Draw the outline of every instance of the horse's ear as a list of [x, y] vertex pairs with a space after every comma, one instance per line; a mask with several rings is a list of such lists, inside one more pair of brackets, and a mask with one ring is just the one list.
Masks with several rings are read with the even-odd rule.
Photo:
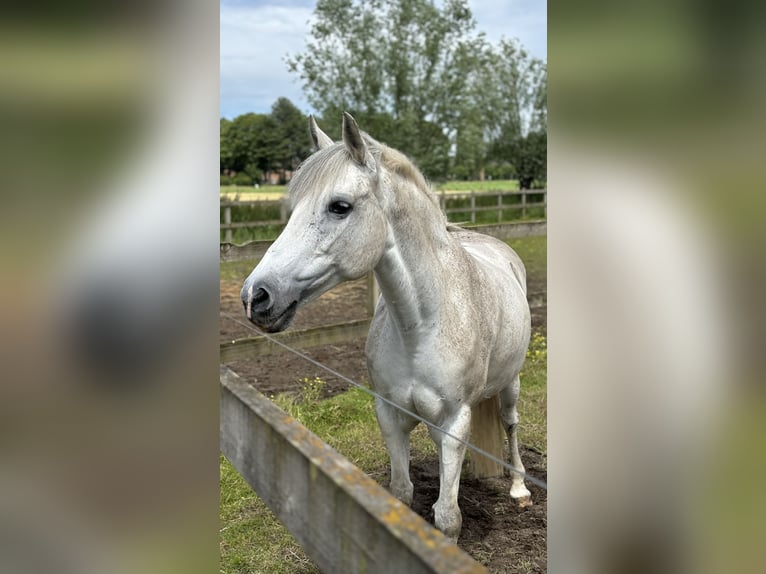
[[319, 150], [323, 149], [333, 144], [332, 139], [328, 136], [319, 128], [313, 115], [309, 115], [309, 124], [311, 137], [315, 147]]
[[365, 143], [361, 132], [355, 120], [348, 112], [344, 112], [342, 130], [344, 142], [353, 159], [363, 165], [366, 159], [367, 147]]

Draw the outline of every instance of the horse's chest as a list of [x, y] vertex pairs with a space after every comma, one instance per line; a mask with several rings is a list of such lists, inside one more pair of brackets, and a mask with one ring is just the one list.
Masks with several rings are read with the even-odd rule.
[[[438, 405], [445, 401], [456, 402], [464, 393], [460, 379], [455, 372], [463, 369], [455, 369], [456, 356], [444, 353], [444, 347], [434, 335], [423, 337], [418, 340], [406, 340], [399, 332], [379, 327], [371, 329], [367, 344], [367, 356], [370, 375], [376, 391], [403, 406], [414, 408], [427, 418], [438, 417]], [[425, 405], [433, 405], [425, 410], [434, 412], [423, 412]]]

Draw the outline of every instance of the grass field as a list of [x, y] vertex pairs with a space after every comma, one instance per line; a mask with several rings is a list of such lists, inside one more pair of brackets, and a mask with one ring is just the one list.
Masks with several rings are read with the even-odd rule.
[[517, 180], [496, 180], [490, 181], [486, 180], [484, 181], [451, 181], [435, 184], [433, 186], [435, 190], [458, 193], [474, 191], [478, 192], [485, 191], [513, 191], [519, 189], [519, 185]]
[[246, 201], [253, 201], [257, 200], [270, 201], [282, 199], [286, 190], [286, 186], [282, 185], [270, 185], [264, 186], [257, 189], [251, 186], [221, 186], [220, 191], [221, 197], [231, 201], [235, 200]]
[[[220, 572], [227, 574], [242, 573], [314, 573], [318, 571], [288, 532], [223, 456], [220, 462], [221, 487], [220, 506]], [[302, 379], [303, 390], [300, 396], [282, 394], [272, 398], [278, 406], [293, 416], [377, 481], [383, 483], [389, 460], [374, 414], [372, 398], [361, 390], [353, 389], [331, 398], [320, 401], [322, 379]], [[522, 423], [519, 427], [519, 443], [546, 453], [547, 342], [541, 333], [534, 333], [521, 377], [522, 385], [519, 407]], [[529, 276], [544, 278], [547, 258], [547, 241], [545, 237], [532, 237], [507, 242], [524, 258]], [[435, 455], [435, 448], [424, 426], [420, 425], [412, 434], [412, 461], [416, 462]], [[235, 262], [221, 266], [221, 277], [242, 276]]]

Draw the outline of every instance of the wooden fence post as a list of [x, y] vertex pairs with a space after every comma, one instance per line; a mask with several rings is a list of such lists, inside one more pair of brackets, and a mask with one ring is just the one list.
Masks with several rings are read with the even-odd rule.
[[475, 192], [471, 191], [470, 201], [471, 213], [471, 223], [474, 224], [476, 223], [476, 201]]
[[371, 318], [374, 315], [378, 300], [380, 296], [380, 290], [375, 277], [374, 272], [370, 271], [367, 276], [367, 306], [368, 314]]
[[280, 201], [280, 223], [285, 224], [287, 220], [287, 200], [288, 199], [284, 198]]
[[503, 205], [503, 193], [502, 191], [498, 191], [498, 197], [497, 195], [498, 203], [498, 207], [497, 224], [502, 223], [502, 219], [503, 211], [502, 209]]
[[[228, 225], [231, 224], [231, 206], [227, 205], [224, 208], [224, 224]], [[232, 243], [232, 228], [225, 228], [225, 243]]]
[[522, 208], [522, 219], [526, 218], [527, 212], [527, 206], [526, 208], [527, 200], [527, 192], [526, 190], [522, 190], [521, 198]]

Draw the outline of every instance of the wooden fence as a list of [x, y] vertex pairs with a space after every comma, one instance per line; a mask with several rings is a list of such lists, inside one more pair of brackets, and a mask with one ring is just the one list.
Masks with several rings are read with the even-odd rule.
[[[526, 218], [529, 209], [538, 207], [543, 208], [545, 217], [547, 214], [547, 190], [543, 189], [533, 190], [497, 191], [457, 193], [448, 193], [442, 192], [438, 194], [441, 208], [449, 218], [450, 214], [461, 213], [468, 213], [472, 224], [476, 224], [476, 214], [480, 212], [497, 211], [497, 224], [503, 223], [503, 212], [507, 210], [520, 210], [522, 219]], [[447, 201], [454, 199], [469, 199], [469, 207], [459, 207], [447, 208]], [[496, 197], [496, 204], [491, 206], [477, 206], [477, 198], [485, 198], [488, 197]], [[504, 204], [504, 197], [520, 197], [520, 202], [516, 204]], [[542, 201], [528, 202], [529, 196], [542, 196]]]
[[[543, 189], [533, 190], [497, 191], [454, 193], [439, 192], [438, 196], [441, 207], [448, 217], [455, 214], [467, 214], [468, 218], [465, 223], [475, 224], [477, 213], [497, 211], [497, 223], [503, 223], [504, 211], [515, 210], [520, 211], [522, 219], [526, 218], [530, 209], [535, 208], [542, 208], [545, 217], [547, 214], [547, 190]], [[286, 199], [280, 200], [220, 201], [220, 206], [222, 213], [222, 221], [220, 228], [224, 233], [224, 239], [225, 243], [231, 243], [233, 238], [232, 230], [244, 228], [248, 229], [271, 225], [285, 225], [289, 214]], [[232, 208], [239, 207], [257, 207], [279, 209], [280, 214], [278, 219], [232, 222]], [[469, 206], [453, 207], [447, 207], [447, 202], [451, 200], [464, 200], [469, 199]], [[477, 201], [484, 203], [483, 198], [493, 198], [497, 198], [493, 205], [477, 205]], [[519, 203], [504, 204], [504, 198], [519, 197]], [[529, 201], [531, 195], [536, 198], [542, 197], [541, 201]]]
[[344, 573], [487, 573], [486, 569], [350, 462], [227, 368], [221, 367], [220, 438], [221, 451], [292, 534], [323, 572]]

